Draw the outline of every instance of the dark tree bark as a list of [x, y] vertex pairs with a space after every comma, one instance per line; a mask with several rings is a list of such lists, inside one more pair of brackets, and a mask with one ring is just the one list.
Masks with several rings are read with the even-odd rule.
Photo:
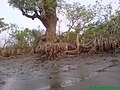
[[46, 31], [45, 36], [46, 42], [55, 42], [56, 40], [56, 29], [57, 19], [56, 15], [51, 15], [53, 14], [49, 15], [46, 17], [46, 20], [42, 22], [46, 28]]

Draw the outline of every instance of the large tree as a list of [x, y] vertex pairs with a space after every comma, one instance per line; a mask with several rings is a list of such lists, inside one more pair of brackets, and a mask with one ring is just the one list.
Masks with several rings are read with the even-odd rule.
[[32, 19], [33, 20], [36, 18], [40, 20], [46, 28], [46, 30], [45, 39], [44, 39], [46, 42], [51, 41], [49, 42], [54, 42], [56, 39], [56, 29], [57, 19], [56, 12], [56, 8], [58, 4], [57, 3], [61, 0], [10, 0], [8, 1], [10, 5], [14, 7], [19, 9], [22, 13], [23, 15], [27, 17]]

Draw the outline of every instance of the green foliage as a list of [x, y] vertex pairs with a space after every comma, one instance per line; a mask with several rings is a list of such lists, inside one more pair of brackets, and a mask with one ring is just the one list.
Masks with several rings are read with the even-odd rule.
[[77, 2], [77, 3], [70, 4], [66, 4], [66, 9], [65, 7], [66, 12], [66, 16], [70, 23], [68, 26], [70, 27], [68, 28], [75, 29], [76, 33], [78, 33], [86, 28], [89, 23], [94, 19], [95, 15], [94, 10], [89, 6], [86, 7], [85, 5], [81, 5], [81, 4]]
[[110, 20], [106, 20], [103, 22], [97, 21], [97, 22], [90, 25], [89, 26], [89, 27], [84, 34], [84, 37], [89, 38], [93, 38], [97, 36], [106, 37], [113, 37], [120, 38], [120, 15], [118, 10], [115, 14], [110, 16], [109, 19]]
[[[106, 6], [100, 4], [102, 3], [97, 2], [98, 6], [94, 6], [94, 8], [97, 8], [99, 5], [98, 11], [101, 11], [97, 13], [97, 18], [98, 16], [97, 20], [96, 20], [92, 23], [88, 24], [87, 28], [82, 36], [91, 39], [89, 38], [93, 38], [97, 36], [106, 37], [119, 37], [120, 35], [119, 31], [120, 33], [120, 11], [118, 10], [117, 9], [113, 15], [112, 10], [112, 5], [110, 4], [106, 5]], [[104, 13], [101, 13], [102, 12]]]
[[9, 25], [2, 21], [3, 20], [5, 19], [1, 18], [0, 18], [0, 33], [5, 30], [9, 28], [8, 26]]
[[69, 41], [76, 41], [76, 38], [77, 34], [75, 32], [71, 31], [72, 32], [67, 33], [69, 32], [64, 33], [64, 36], [67, 41], [68, 34], [69, 36]]
[[36, 14], [40, 15], [42, 10], [43, 10], [43, 5], [46, 13], [51, 13], [51, 12], [55, 13], [56, 11], [56, 7], [58, 6], [60, 8], [63, 1], [64, 0], [8, 0], [9, 5], [13, 7], [18, 8], [20, 11], [21, 9], [23, 13], [24, 12], [28, 14], [34, 13], [38, 13]]
[[10, 29], [11, 29], [10, 37], [15, 39], [14, 40], [14, 41], [17, 46], [17, 47], [21, 48], [29, 46], [33, 46], [36, 39], [36, 38], [39, 39], [40, 39], [41, 36], [42, 38], [43, 33], [44, 32], [40, 30], [42, 29], [33, 29], [31, 30], [27, 28], [23, 29], [21, 29], [15, 24], [11, 24], [10, 27], [11, 25]]
[[116, 37], [120, 38], [120, 30], [117, 30], [115, 34], [116, 36]]
[[17, 46], [22, 48], [26, 46], [29, 46], [31, 44], [33, 37], [32, 33], [30, 32], [32, 31], [27, 28], [24, 28], [26, 29], [19, 31], [21, 30], [14, 30], [16, 31], [12, 32], [12, 36], [14, 36], [14, 37], [17, 41]]
[[86, 31], [83, 35], [88, 38], [93, 38], [99, 36], [103, 37], [107, 37], [109, 33], [108, 30], [102, 29], [97, 30], [99, 29], [90, 29]]
[[111, 35], [115, 35], [116, 37], [120, 36], [120, 32], [119, 34], [120, 30], [120, 11], [118, 9], [115, 14], [116, 15], [112, 15], [110, 21], [106, 22], [107, 24], [107, 28], [109, 31]]
[[41, 4], [40, 0], [9, 0], [8, 3], [12, 6], [19, 9], [24, 8], [29, 11], [33, 11], [37, 8], [35, 7], [40, 7], [41, 5]]
[[95, 24], [94, 26], [95, 28], [93, 29], [102, 30], [106, 30], [107, 32], [107, 36], [119, 37], [120, 35], [119, 36], [120, 28], [120, 15], [119, 10], [117, 10], [114, 15], [110, 15], [108, 18], [110, 19], [108, 19], [103, 22], [99, 22], [99, 24]]

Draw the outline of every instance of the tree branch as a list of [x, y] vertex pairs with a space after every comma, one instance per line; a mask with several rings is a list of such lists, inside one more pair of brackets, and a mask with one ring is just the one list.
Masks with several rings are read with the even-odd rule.
[[27, 17], [32, 19], [33, 21], [36, 17], [37, 19], [37, 17], [36, 13], [32, 15], [28, 15], [23, 9], [20, 9], [23, 15]]
[[30, 14], [26, 13], [27, 12], [22, 9], [20, 9], [23, 15], [27, 17], [32, 19], [33, 21], [36, 17], [37, 18], [42, 22], [45, 27], [47, 27], [47, 22], [48, 24], [47, 18], [42, 15], [39, 15], [37, 11], [35, 10], [33, 15], [28, 15]]

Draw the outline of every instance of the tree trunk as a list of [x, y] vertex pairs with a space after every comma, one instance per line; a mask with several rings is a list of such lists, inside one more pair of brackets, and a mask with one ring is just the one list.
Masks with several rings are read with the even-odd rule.
[[[56, 11], [56, 7], [57, 3], [56, 0], [53, 0], [50, 2], [45, 1], [47, 0], [42, 0], [44, 1], [43, 4], [43, 8], [44, 14], [42, 18], [43, 19], [40, 19], [45, 27], [46, 27], [45, 40], [45, 42], [55, 42], [56, 40], [56, 30], [57, 20]], [[50, 6], [47, 6], [51, 4], [52, 1], [52, 4], [54, 4], [52, 7], [51, 5], [52, 9], [47, 8]]]
[[51, 41], [49, 42], [55, 42], [56, 40], [56, 28], [57, 20], [56, 16], [50, 16], [50, 18], [48, 18], [48, 23], [46, 29], [46, 33], [45, 34], [47, 42]]
[[68, 31], [67, 34], [67, 39], [69, 42], [70, 32], [71, 31]]
[[79, 45], [80, 47], [79, 37], [79, 33], [77, 33], [76, 40], [77, 50], [76, 48], [77, 52], [78, 54], [79, 52], [79, 48], [80, 50]]
[[45, 27], [46, 27], [45, 38], [44, 36], [42, 40], [45, 42], [55, 42], [57, 38], [56, 37], [56, 29], [57, 19], [56, 15], [52, 14], [50, 14], [50, 15], [43, 19], [42, 22]]

